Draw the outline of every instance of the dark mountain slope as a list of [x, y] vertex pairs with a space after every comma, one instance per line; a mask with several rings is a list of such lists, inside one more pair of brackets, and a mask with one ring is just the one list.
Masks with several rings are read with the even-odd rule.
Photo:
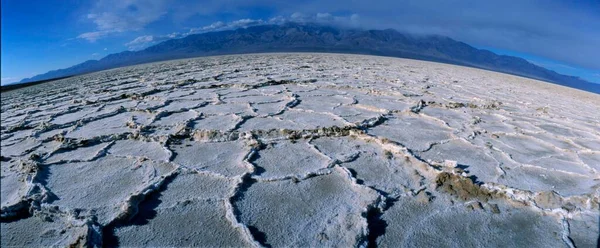
[[442, 36], [416, 36], [404, 34], [391, 29], [381, 30], [349, 30], [310, 24], [287, 23], [283, 25], [265, 25], [233, 30], [191, 35], [180, 39], [168, 40], [140, 51], [127, 51], [109, 55], [99, 60], [91, 60], [68, 68], [53, 71], [22, 80], [22, 83], [81, 74], [119, 67], [163, 60], [225, 54], [271, 52], [332, 52], [366, 54], [409, 58], [464, 65], [524, 76], [593, 92], [600, 93], [600, 84], [593, 84], [576, 77], [563, 75], [536, 65], [517, 57], [498, 55], [489, 51], [477, 49], [467, 44]]

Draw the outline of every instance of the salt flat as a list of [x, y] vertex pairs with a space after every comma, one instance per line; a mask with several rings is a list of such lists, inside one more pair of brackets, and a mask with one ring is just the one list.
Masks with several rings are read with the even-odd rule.
[[134, 66], [75, 77], [1, 93], [1, 246], [85, 246], [266, 246], [497, 247], [596, 247], [599, 239], [600, 213], [600, 96], [531, 79], [470, 68], [405, 59], [337, 54], [259, 54], [199, 58]]

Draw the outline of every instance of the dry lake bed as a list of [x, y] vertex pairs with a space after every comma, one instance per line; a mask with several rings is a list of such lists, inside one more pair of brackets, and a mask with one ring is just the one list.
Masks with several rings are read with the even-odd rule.
[[141, 65], [84, 75], [5, 92], [1, 96], [1, 246], [119, 246], [299, 247], [596, 247], [599, 239], [600, 197], [600, 95], [515, 76], [464, 67], [411, 60], [370, 56], [323, 54], [256, 54], [199, 58]]

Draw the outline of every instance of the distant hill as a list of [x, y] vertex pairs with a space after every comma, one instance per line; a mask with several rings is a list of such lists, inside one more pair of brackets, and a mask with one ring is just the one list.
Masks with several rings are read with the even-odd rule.
[[573, 76], [563, 75], [533, 64], [521, 58], [501, 55], [485, 50], [477, 49], [467, 44], [442, 36], [431, 35], [427, 36], [417, 36], [401, 33], [392, 29], [380, 30], [365, 30], [343, 29], [311, 24], [286, 23], [282, 25], [264, 25], [232, 30], [190, 35], [184, 38], [168, 40], [140, 51], [127, 51], [109, 55], [99, 60], [90, 60], [68, 68], [51, 71], [31, 78], [23, 79], [20, 83], [31, 82], [75, 75], [119, 67], [164, 60], [213, 55], [270, 52], [333, 52], [378, 55], [416, 59], [470, 66], [543, 80], [570, 87], [600, 93], [600, 84], [594, 84]]

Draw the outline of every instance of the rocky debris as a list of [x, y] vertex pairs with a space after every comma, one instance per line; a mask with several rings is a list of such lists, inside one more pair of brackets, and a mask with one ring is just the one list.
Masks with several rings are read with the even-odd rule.
[[442, 172], [435, 178], [436, 189], [440, 190], [456, 197], [464, 201], [475, 199], [485, 202], [495, 198], [502, 197], [502, 195], [498, 193], [490, 191], [484, 188], [483, 188], [471, 179], [447, 172]]
[[421, 203], [422, 204], [428, 204], [433, 198], [431, 194], [432, 193], [427, 192], [423, 190], [424, 191], [420, 191], [415, 197], [417, 202]]

